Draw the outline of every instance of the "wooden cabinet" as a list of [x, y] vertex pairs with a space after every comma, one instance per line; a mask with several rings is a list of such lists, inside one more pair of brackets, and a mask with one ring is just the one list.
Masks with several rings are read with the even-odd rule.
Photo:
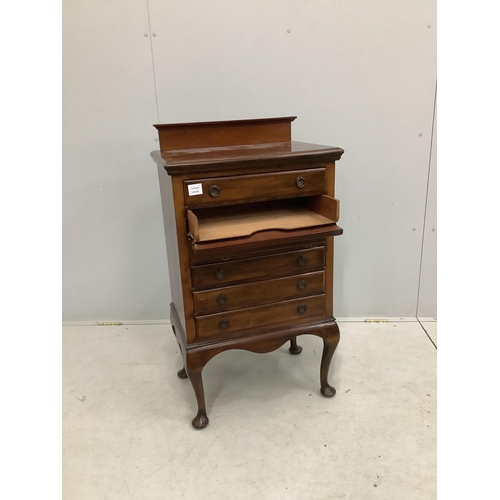
[[179, 377], [190, 379], [197, 399], [198, 412], [192, 423], [196, 429], [208, 426], [202, 379], [203, 366], [214, 356], [229, 349], [244, 349], [258, 353], [270, 352], [289, 342], [292, 355], [302, 351], [295, 338], [303, 333], [321, 336], [324, 346], [320, 369], [320, 392], [327, 397], [334, 396], [335, 390], [327, 381], [329, 366], [340, 337], [333, 313], [333, 237], [343, 232], [337, 224], [339, 217], [339, 201], [334, 196], [335, 163], [344, 152], [341, 148], [291, 141], [291, 123], [296, 117], [267, 119], [157, 125], [161, 150], [150, 153], [158, 167], [172, 297], [170, 316], [173, 330], [182, 354], [184, 367], [178, 372]]

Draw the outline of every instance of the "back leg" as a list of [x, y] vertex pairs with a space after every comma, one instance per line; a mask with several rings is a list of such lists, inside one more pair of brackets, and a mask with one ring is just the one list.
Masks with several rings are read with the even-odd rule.
[[297, 345], [297, 342], [296, 337], [293, 337], [290, 341], [290, 345], [289, 352], [294, 355], [297, 355], [301, 353], [302, 351], [302, 347]]

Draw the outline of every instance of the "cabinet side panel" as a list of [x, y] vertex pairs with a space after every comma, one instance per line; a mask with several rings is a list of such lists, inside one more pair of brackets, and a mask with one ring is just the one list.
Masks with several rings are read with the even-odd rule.
[[185, 331], [187, 343], [195, 342], [196, 336], [196, 328], [194, 318], [194, 306], [192, 292], [192, 286], [189, 251], [186, 211], [183, 190], [183, 186], [184, 176], [171, 176], [172, 182], [173, 204], [174, 203], [176, 235], [179, 253], [179, 262], [182, 287], [182, 297], [184, 308]]
[[[326, 238], [325, 267], [326, 272], [325, 276], [326, 312], [327, 316], [333, 316], [333, 302], [334, 292], [333, 288], [334, 280], [334, 237], [332, 236]], [[332, 198], [335, 196], [335, 162], [327, 164], [326, 175], [326, 194]]]
[[162, 166], [158, 165], [158, 173], [161, 197], [163, 216], [165, 240], [166, 243], [170, 280], [172, 302], [176, 310], [184, 332], [186, 331], [182, 286], [179, 256], [179, 252], [177, 240], [177, 232], [171, 178], [166, 172]]

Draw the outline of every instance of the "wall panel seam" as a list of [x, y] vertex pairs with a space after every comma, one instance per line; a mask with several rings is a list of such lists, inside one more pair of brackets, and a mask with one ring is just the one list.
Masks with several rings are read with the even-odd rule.
[[150, 45], [151, 53], [152, 68], [155, 99], [157, 115], [157, 123], [160, 123], [159, 114], [158, 97], [156, 80], [156, 76], [154, 60], [154, 52], [152, 39], [151, 26], [150, 13], [149, 4], [149, 0], [146, 0], [147, 12], [149, 32]]
[[420, 289], [422, 274], [422, 268], [425, 236], [426, 220], [428, 200], [429, 190], [430, 176], [432, 153], [434, 145], [433, 142], [435, 122], [436, 108], [437, 86], [437, 80], [436, 82], [434, 98], [434, 102], [430, 140], [429, 156], [428, 165], [427, 179], [425, 201], [423, 220], [422, 237], [420, 257], [419, 274], [418, 278], [416, 310], [415, 315], [418, 319], [419, 313]]

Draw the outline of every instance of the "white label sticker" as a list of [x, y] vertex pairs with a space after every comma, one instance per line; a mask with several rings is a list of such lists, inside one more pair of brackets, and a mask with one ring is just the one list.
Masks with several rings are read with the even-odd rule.
[[192, 196], [199, 195], [203, 194], [202, 185], [203, 184], [200, 183], [196, 184], [188, 185], [188, 192], [189, 196]]

